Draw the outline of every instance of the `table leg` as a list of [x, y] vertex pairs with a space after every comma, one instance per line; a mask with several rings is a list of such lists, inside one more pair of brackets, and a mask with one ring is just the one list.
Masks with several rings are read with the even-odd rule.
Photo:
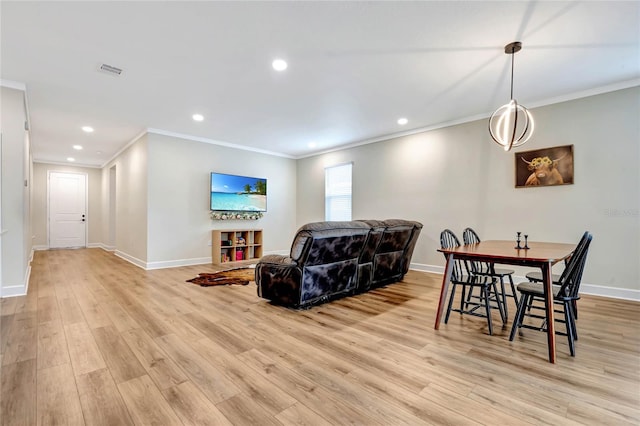
[[448, 292], [448, 288], [450, 281], [453, 269], [454, 261], [454, 257], [452, 253], [447, 256], [447, 260], [444, 273], [441, 291], [434, 329], [438, 330], [441, 320], [443, 312], [445, 306], [446, 298]]
[[554, 300], [552, 285], [551, 263], [548, 262], [542, 265], [543, 284], [545, 301], [545, 306], [547, 321], [547, 330], [548, 348], [549, 360], [552, 364], [556, 362], [555, 326], [554, 317], [554, 305], [553, 298]]

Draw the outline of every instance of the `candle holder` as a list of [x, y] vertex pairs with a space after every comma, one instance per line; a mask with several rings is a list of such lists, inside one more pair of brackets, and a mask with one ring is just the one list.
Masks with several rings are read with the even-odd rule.
[[520, 241], [521, 232], [517, 232], [517, 247], [516, 245], [515, 249], [519, 249], [517, 250], [524, 248], [520, 246], [521, 239]]
[[528, 235], [526, 234], [524, 235], [525, 241], [524, 249], [527, 250], [530, 248], [528, 245], [527, 241], [528, 237]]

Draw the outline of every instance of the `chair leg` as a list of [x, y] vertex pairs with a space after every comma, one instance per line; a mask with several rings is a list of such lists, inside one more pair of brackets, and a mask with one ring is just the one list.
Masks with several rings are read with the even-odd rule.
[[575, 355], [575, 345], [574, 341], [575, 331], [575, 324], [573, 323], [572, 308], [569, 302], [564, 302], [563, 304], [565, 319], [566, 331], [570, 352], [570, 354], [573, 358]]
[[510, 283], [512, 294], [513, 297], [515, 301], [516, 306], [517, 306], [519, 301], [518, 300], [517, 291], [511, 274], [508, 276]]
[[528, 301], [529, 295], [525, 294], [522, 294], [517, 309], [509, 339], [512, 342], [515, 337], [516, 332], [522, 324], [523, 317], [528, 305]]
[[502, 295], [502, 306], [501, 315], [503, 323], [507, 322], [508, 315], [507, 300], [507, 296], [505, 290], [504, 279], [501, 275], [500, 278], [500, 283]]
[[577, 320], [578, 318], [577, 300], [572, 300], [572, 308], [574, 319]]
[[497, 284], [495, 281], [488, 285], [488, 289], [492, 289], [491, 291], [495, 297], [496, 302], [503, 324], [507, 321], [506, 312], [504, 307], [504, 303], [503, 299], [497, 290]]
[[573, 336], [574, 340], [578, 340], [577, 328], [576, 323], [575, 313], [573, 309], [573, 303], [575, 303], [575, 299], [574, 301], [569, 302], [569, 312], [572, 325]]
[[471, 300], [472, 296], [473, 298], [473, 293], [474, 287], [471, 287], [467, 293], [466, 298], [466, 304], [465, 309], [467, 309], [469, 308], [469, 304]]
[[[462, 315], [463, 310], [464, 312], [465, 303], [465, 299], [468, 299], [468, 297], [466, 297], [467, 287], [468, 286], [462, 285], [462, 290], [460, 304], [460, 314]], [[468, 300], [466, 303], [468, 309]], [[469, 292], [473, 291], [472, 290], [472, 288], [468, 290], [470, 290]]]
[[485, 307], [486, 311], [487, 319], [488, 324], [489, 334], [492, 335], [492, 326], [491, 309], [489, 299], [489, 287], [484, 285], [481, 289], [481, 297], [484, 296]]
[[446, 313], [444, 322], [447, 324], [451, 312], [453, 301], [455, 295], [456, 285], [455, 283], [450, 283], [452, 284], [452, 288], [449, 300], [447, 311]]

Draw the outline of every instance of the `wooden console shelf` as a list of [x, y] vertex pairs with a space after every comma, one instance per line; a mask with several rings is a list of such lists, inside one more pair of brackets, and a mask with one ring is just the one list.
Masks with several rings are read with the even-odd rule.
[[262, 257], [262, 229], [228, 229], [226, 230], [212, 230], [212, 264], [218, 264], [251, 260], [256, 260]]

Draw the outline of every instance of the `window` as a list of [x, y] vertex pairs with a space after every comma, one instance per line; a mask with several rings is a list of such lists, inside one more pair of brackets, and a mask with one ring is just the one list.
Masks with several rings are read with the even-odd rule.
[[339, 165], [325, 168], [325, 221], [350, 221], [352, 216], [352, 163]]

